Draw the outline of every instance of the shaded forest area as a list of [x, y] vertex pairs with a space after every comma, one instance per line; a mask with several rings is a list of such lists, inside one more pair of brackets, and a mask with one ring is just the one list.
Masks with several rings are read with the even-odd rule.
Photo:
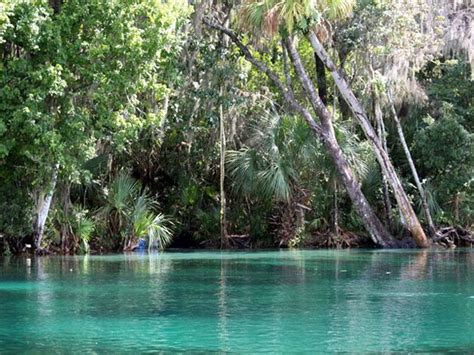
[[471, 246], [474, 211], [473, 179], [474, 69], [474, 5], [471, 0], [316, 0], [168, 1], [80, 0], [6, 0], [0, 5], [0, 253], [79, 253], [133, 250], [141, 238], [155, 248], [390, 247]]

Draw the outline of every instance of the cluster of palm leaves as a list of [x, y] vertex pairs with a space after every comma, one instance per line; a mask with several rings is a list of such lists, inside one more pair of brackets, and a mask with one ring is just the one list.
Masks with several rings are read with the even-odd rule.
[[[316, 139], [302, 119], [292, 116], [281, 116], [274, 112], [265, 114], [260, 121], [251, 127], [252, 132], [244, 147], [237, 151], [227, 151], [227, 162], [236, 192], [247, 194], [257, 193], [264, 198], [283, 201], [291, 199], [295, 185], [303, 185], [305, 180], [309, 180], [319, 173], [328, 174], [332, 176], [336, 175], [332, 165], [324, 151], [320, 142]], [[360, 179], [364, 179], [368, 173], [372, 155], [371, 149], [365, 142], [361, 142], [355, 135], [351, 133], [347, 122], [337, 122], [336, 127], [336, 135], [350, 164]]]
[[146, 189], [143, 189], [137, 181], [123, 173], [119, 173], [106, 192], [106, 204], [99, 210], [99, 215], [105, 218], [107, 224], [108, 232], [112, 235], [120, 238], [123, 243], [124, 250], [130, 250], [135, 242], [140, 238], [144, 238], [148, 239], [148, 245], [149, 249], [155, 246], [161, 250], [171, 243], [173, 232], [172, 228], [173, 224], [167, 217], [160, 213], [155, 212], [157, 209], [157, 202], [149, 194]]
[[294, 29], [299, 28], [306, 30], [312, 25], [319, 24], [325, 19], [331, 19], [340, 18], [351, 12], [356, 2], [355, 0], [265, 0], [261, 1], [247, 0], [242, 4], [240, 16], [240, 24], [252, 33], [256, 35], [263, 33], [271, 37], [282, 28], [290, 34]]
[[73, 209], [74, 222], [72, 225], [72, 229], [75, 236], [79, 239], [83, 253], [89, 253], [90, 249], [90, 245], [89, 244], [93, 233], [95, 229], [95, 224], [92, 218], [87, 215], [89, 211], [77, 207]]

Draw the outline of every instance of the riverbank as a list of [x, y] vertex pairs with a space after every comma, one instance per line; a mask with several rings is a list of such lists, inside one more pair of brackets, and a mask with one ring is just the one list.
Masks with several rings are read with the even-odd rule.
[[[287, 245], [282, 248], [323, 249], [380, 249], [377, 245], [373, 243], [372, 239], [365, 235], [341, 230], [337, 235], [330, 232], [312, 234], [297, 239], [293, 245]], [[249, 250], [256, 249], [273, 249], [283, 247], [277, 244], [270, 245], [254, 244], [250, 235], [227, 235], [227, 242], [223, 248], [219, 240], [212, 240], [186, 245], [182, 240], [169, 244], [172, 249], [207, 250], [224, 249], [228, 250], [245, 249]], [[29, 242], [29, 238], [17, 239], [13, 238], [8, 240], [2, 236], [0, 243], [0, 255], [36, 254], [43, 255], [65, 255], [84, 254], [84, 250], [63, 251], [60, 246], [52, 244], [37, 253]], [[441, 248], [452, 249], [458, 247], [474, 247], [474, 235], [472, 231], [459, 227], [446, 226], [439, 229], [436, 235], [431, 241], [434, 248]], [[136, 249], [148, 250], [146, 240], [142, 239], [144, 245], [138, 242], [128, 250], [108, 248], [92, 240], [89, 247], [88, 253], [97, 255], [117, 252], [132, 251]], [[413, 249], [417, 246], [408, 235], [399, 239], [395, 248], [402, 249]]]

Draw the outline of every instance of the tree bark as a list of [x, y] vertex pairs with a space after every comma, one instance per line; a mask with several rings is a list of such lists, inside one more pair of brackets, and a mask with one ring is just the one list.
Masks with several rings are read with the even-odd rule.
[[36, 204], [37, 211], [37, 215], [34, 232], [34, 245], [37, 252], [41, 252], [41, 244], [43, 236], [45, 224], [48, 216], [52, 199], [56, 185], [58, 175], [59, 165], [54, 165], [53, 171], [50, 184], [46, 193], [44, 192], [40, 192], [37, 197]]
[[[385, 129], [379, 98], [374, 89], [372, 91], [374, 111], [374, 114], [377, 126], [378, 135], [384, 149], [388, 155], [388, 150], [386, 142]], [[386, 176], [382, 172], [382, 188], [385, 211], [386, 222], [390, 229], [392, 225], [391, 202], [387, 180]]]
[[456, 223], [459, 223], [460, 217], [459, 211], [460, 209], [460, 197], [458, 191], [455, 196], [453, 201], [454, 217]]
[[283, 57], [283, 69], [285, 77], [286, 83], [288, 90], [292, 90], [292, 81], [290, 71], [290, 67], [288, 61], [288, 55], [287, 50], [284, 44], [284, 43], [283, 39], [281, 42]]
[[[65, 222], [69, 219], [70, 206], [71, 208], [70, 194], [71, 182], [67, 182], [63, 184], [56, 188], [56, 204], [59, 201], [65, 220], [61, 224], [60, 229], [61, 245], [61, 249], [62, 253], [66, 253], [69, 249], [70, 242], [69, 240], [72, 235], [71, 227], [70, 223]], [[71, 248], [73, 249], [75, 245]]]
[[394, 120], [396, 124], [397, 132], [405, 154], [407, 159], [414, 179], [422, 201], [422, 205], [425, 216], [427, 222], [430, 235], [433, 237], [436, 235], [436, 229], [430, 212], [426, 194], [419, 177], [418, 173], [407, 144], [405, 138], [401, 124], [400, 120], [394, 106], [393, 100], [390, 93], [388, 93], [389, 103]]
[[399, 178], [391, 161], [381, 142], [370, 123], [363, 107], [352, 91], [347, 82], [339, 72], [315, 34], [312, 31], [308, 36], [314, 50], [329, 70], [340, 92], [344, 99], [348, 104], [355, 118], [356, 118], [373, 148], [377, 159], [387, 180], [391, 186], [402, 215], [402, 221], [404, 225], [410, 232], [418, 247], [424, 248], [429, 246], [430, 244], [405, 192]]

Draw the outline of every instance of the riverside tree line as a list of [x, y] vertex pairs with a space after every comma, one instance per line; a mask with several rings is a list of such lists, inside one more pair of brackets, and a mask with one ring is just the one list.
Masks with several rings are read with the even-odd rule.
[[473, 213], [474, 32], [474, 5], [471, 0], [278, 0], [206, 1], [6, 0], [0, 4], [0, 251], [13, 254], [30, 249], [42, 254], [51, 251], [67, 253], [131, 250], [141, 237], [155, 247], [348, 247], [352, 246], [415, 247], [470, 245]]

